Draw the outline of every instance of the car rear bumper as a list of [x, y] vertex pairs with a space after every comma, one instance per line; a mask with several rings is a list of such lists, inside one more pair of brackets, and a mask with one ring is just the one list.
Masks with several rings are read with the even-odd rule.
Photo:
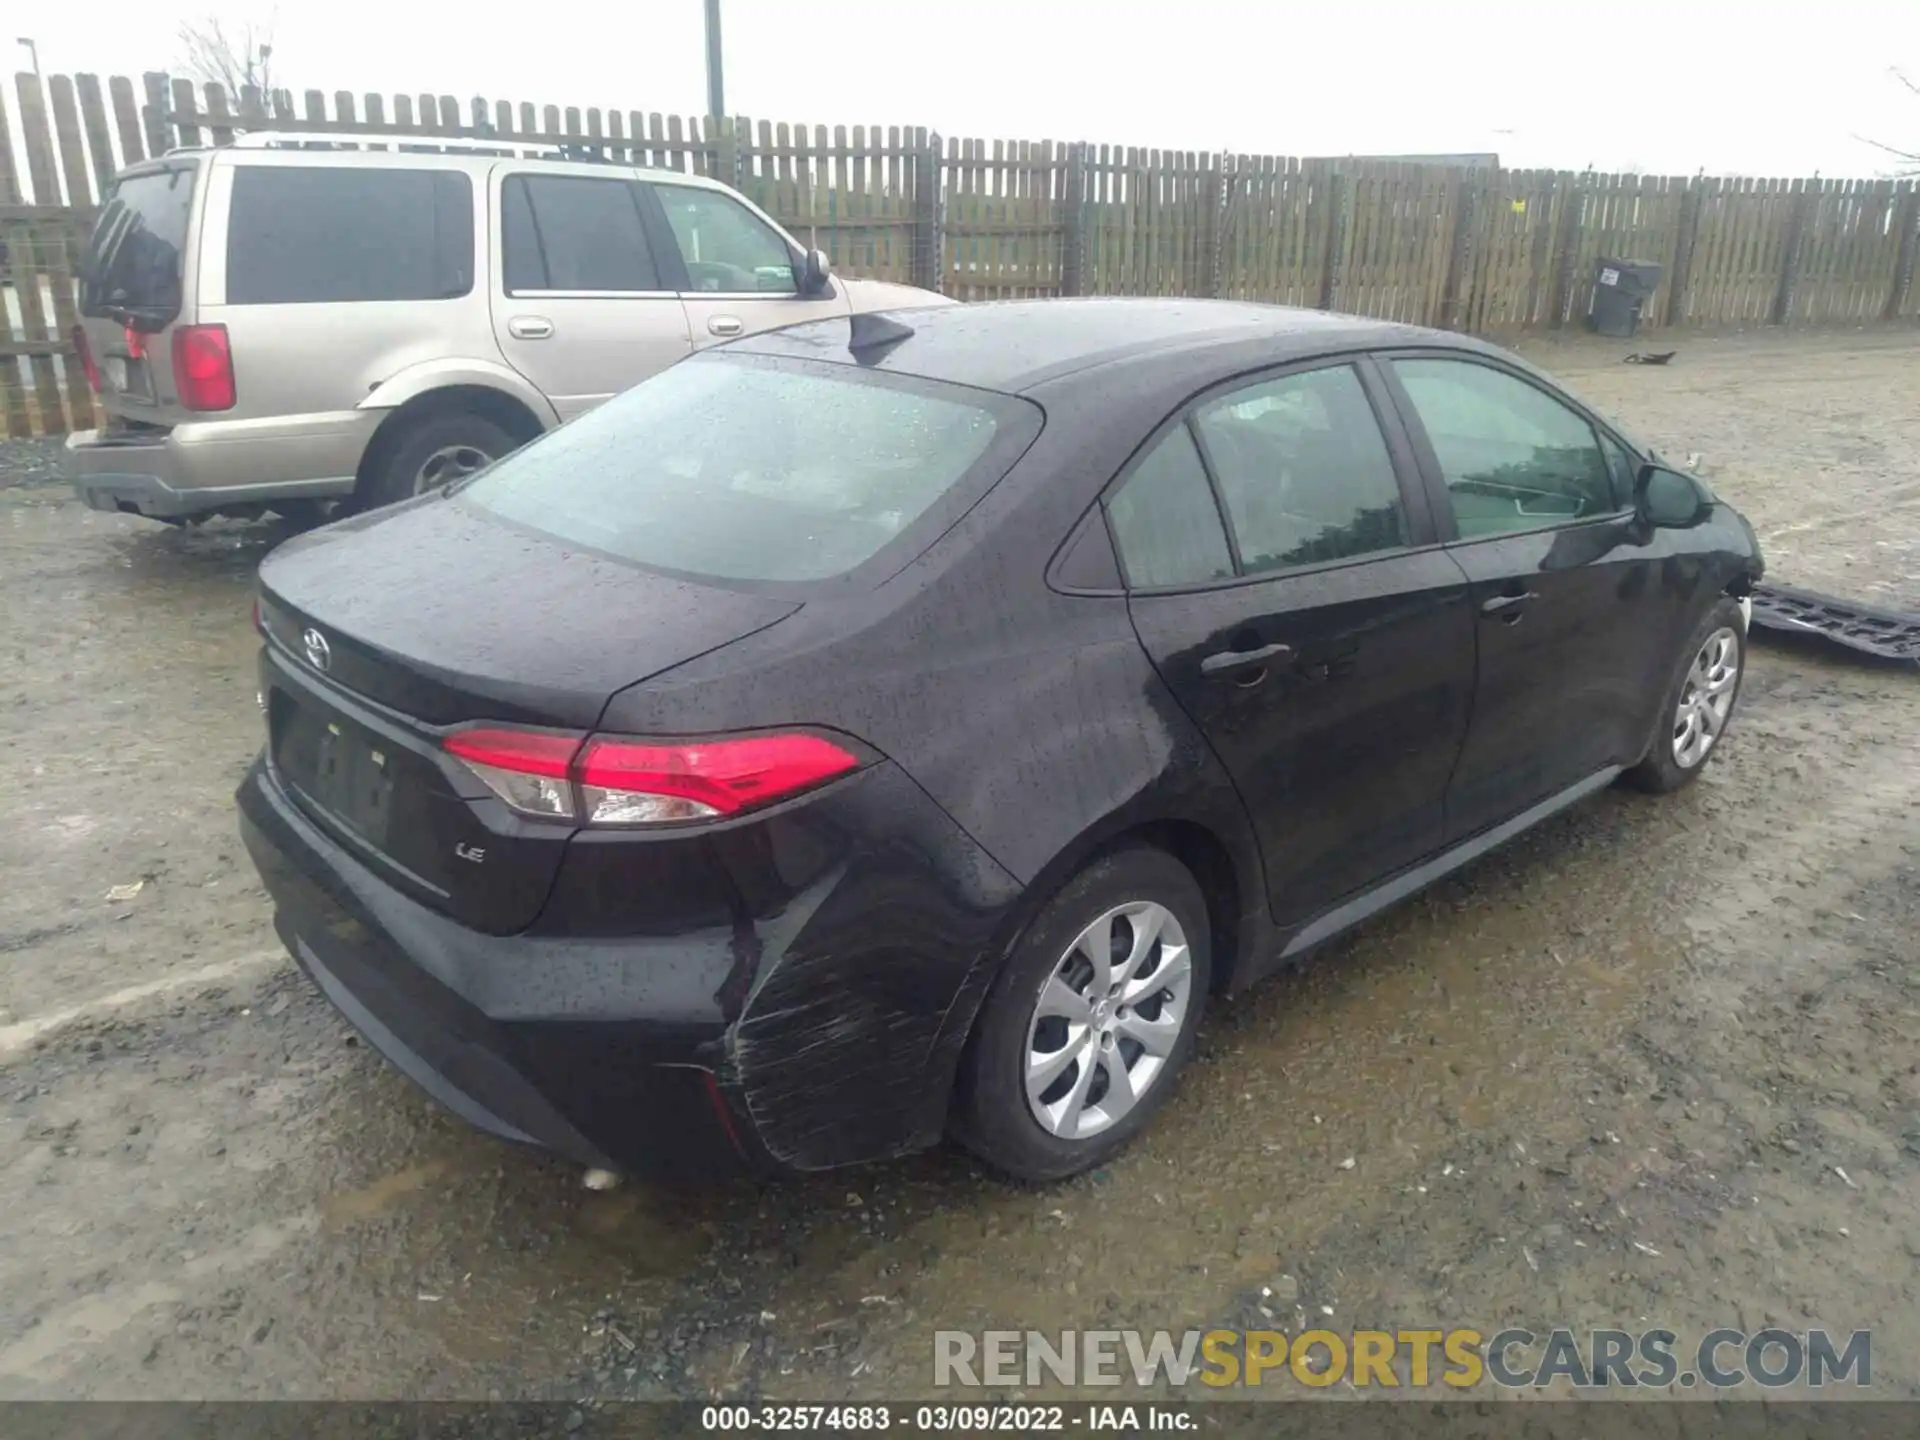
[[[299, 812], [262, 761], [251, 769], [239, 792], [242, 837], [275, 903], [275, 928], [302, 969], [376, 1050], [442, 1105], [486, 1132], [546, 1148], [589, 1166], [649, 1171], [663, 1178], [700, 1178], [740, 1171], [749, 1162], [708, 1060], [723, 1028], [719, 1023], [675, 1023], [666, 1018], [686, 1006], [637, 984], [598, 1003], [602, 1018], [587, 1020], [553, 994], [557, 972], [597, 974], [602, 983], [618, 986], [617, 957], [605, 946], [542, 946], [473, 932], [395, 892]], [[627, 1112], [610, 1145], [594, 1134], [614, 1106]]]
[[[886, 864], [832, 864], [823, 882], [772, 903], [768, 915], [665, 937], [494, 936], [474, 931], [396, 891], [294, 805], [263, 757], [238, 790], [242, 836], [276, 906], [275, 927], [301, 967], [374, 1048], [442, 1105], [483, 1130], [594, 1165], [671, 1181], [813, 1169], [915, 1149], [939, 1138], [960, 1048], [990, 974], [991, 932], [1017, 892], [1010, 879], [969, 855], [971, 881], [986, 875], [993, 905], [945, 906], [938, 882], [910, 894]], [[864, 799], [841, 802], [898, 814], [919, 791], [885, 766]]]
[[83, 503], [96, 510], [171, 519], [297, 499], [327, 499], [352, 494], [360, 460], [381, 415], [357, 411], [264, 420], [196, 422], [170, 428], [109, 429], [74, 432], [64, 445], [68, 472]]

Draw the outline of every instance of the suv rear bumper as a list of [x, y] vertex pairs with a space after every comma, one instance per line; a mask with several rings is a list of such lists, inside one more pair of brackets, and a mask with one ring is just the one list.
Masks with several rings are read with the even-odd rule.
[[385, 412], [349, 412], [258, 421], [196, 422], [171, 429], [85, 430], [68, 436], [65, 448], [67, 471], [81, 500], [94, 510], [172, 519], [287, 500], [338, 498], [352, 493], [361, 456]]

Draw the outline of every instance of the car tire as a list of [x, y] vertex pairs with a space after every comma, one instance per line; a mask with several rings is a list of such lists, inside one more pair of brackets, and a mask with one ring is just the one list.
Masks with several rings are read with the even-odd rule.
[[[954, 1107], [953, 1137], [991, 1166], [1016, 1181], [1045, 1182], [1066, 1178], [1106, 1161], [1132, 1140], [1165, 1102], [1194, 1048], [1211, 974], [1209, 913], [1192, 873], [1163, 850], [1140, 845], [1098, 856], [1066, 884], [1025, 929], [986, 998], [970, 1039]], [[1101, 934], [1108, 936], [1104, 968], [1095, 957]]]
[[407, 427], [381, 449], [362, 478], [355, 496], [356, 508], [364, 510], [395, 504], [464, 477], [516, 449], [520, 442], [496, 423], [472, 412], [452, 411], [429, 416]]
[[1633, 788], [1656, 794], [1672, 793], [1695, 780], [1716, 751], [1735, 712], [1746, 669], [1747, 637], [1740, 606], [1734, 598], [1722, 597], [1694, 629], [1678, 657], [1675, 673], [1666, 693], [1650, 750], [1637, 765], [1626, 771], [1622, 779]]

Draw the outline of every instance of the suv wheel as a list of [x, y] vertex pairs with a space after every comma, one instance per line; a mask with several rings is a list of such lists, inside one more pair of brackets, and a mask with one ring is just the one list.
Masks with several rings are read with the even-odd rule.
[[1679, 659], [1678, 672], [1663, 703], [1662, 720], [1648, 755], [1623, 777], [1634, 787], [1653, 793], [1670, 793], [1691, 782], [1703, 769], [1725, 731], [1737, 703], [1746, 657], [1746, 637], [1739, 603], [1723, 597], [1692, 632]]
[[1059, 1180], [1099, 1164], [1129, 1143], [1166, 1099], [1193, 1049], [1210, 977], [1209, 920], [1201, 890], [1185, 867], [1161, 850], [1142, 847], [1102, 856], [1079, 873], [1039, 915], [1021, 939], [981, 1009], [961, 1084], [954, 1120], [955, 1138], [990, 1164], [1017, 1180]]
[[518, 442], [503, 428], [477, 414], [457, 412], [432, 416], [404, 430], [363, 477], [357, 497], [363, 509], [393, 504], [432, 491], [472, 474], [518, 447]]

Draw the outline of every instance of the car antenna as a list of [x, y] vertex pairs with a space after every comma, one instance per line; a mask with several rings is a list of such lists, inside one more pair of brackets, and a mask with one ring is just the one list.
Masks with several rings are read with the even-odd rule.
[[871, 313], [858, 313], [850, 316], [850, 336], [848, 348], [862, 364], [877, 362], [885, 351], [894, 345], [912, 336], [915, 332], [911, 327], [883, 315]]

